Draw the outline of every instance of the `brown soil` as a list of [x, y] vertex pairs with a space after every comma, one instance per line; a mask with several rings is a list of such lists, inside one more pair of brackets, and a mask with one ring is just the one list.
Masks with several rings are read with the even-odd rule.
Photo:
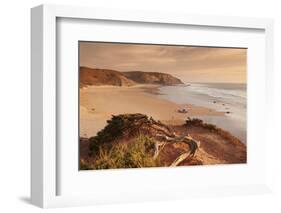
[[[232, 164], [247, 163], [247, 157], [246, 146], [238, 139], [227, 132], [212, 125], [201, 123], [192, 123], [192, 122], [187, 125], [166, 126], [170, 129], [177, 135], [190, 135], [194, 140], [199, 141], [200, 145], [195, 155], [184, 160], [178, 166], [204, 165], [225, 164]], [[147, 123], [141, 123], [141, 128], [138, 128], [138, 134], [144, 134], [153, 137], [163, 144], [160, 148], [159, 158], [160, 158], [162, 166], [169, 166], [182, 154], [187, 152], [191, 148], [187, 144], [182, 142], [172, 143], [168, 143], [156, 137], [158, 131], [152, 128], [153, 125], [147, 125]], [[86, 138], [80, 138], [80, 158], [89, 162], [94, 157], [89, 155], [90, 152], [89, 147], [89, 140]], [[131, 134], [129, 130], [123, 136], [117, 137], [119, 138], [112, 143], [125, 143], [138, 135], [136, 134]]]

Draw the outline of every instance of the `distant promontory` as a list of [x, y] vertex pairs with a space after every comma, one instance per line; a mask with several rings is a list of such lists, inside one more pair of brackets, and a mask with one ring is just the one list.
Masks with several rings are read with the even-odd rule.
[[153, 72], [135, 71], [123, 72], [107, 69], [102, 69], [83, 67], [83, 65], [80, 69], [80, 88], [87, 86], [94, 85], [101, 86], [101, 85], [124, 86], [132, 86], [138, 84], [148, 84], [167, 85], [165, 86], [183, 84], [181, 80], [167, 73]]

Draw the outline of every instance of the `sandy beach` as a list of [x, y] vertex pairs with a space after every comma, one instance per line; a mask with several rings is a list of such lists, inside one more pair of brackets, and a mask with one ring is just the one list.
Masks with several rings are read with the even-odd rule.
[[[157, 90], [158, 86], [152, 85], [139, 85], [130, 87], [106, 86], [91, 86], [80, 89], [80, 137], [88, 137], [95, 136], [97, 132], [104, 128], [106, 124], [106, 121], [110, 119], [112, 115], [116, 115], [126, 113], [142, 113], [152, 117], [166, 124], [176, 125], [183, 124], [188, 117], [205, 116], [210, 116], [223, 117], [225, 114], [210, 108], [203, 107], [190, 104], [178, 104], [174, 102], [160, 98], [157, 94]], [[178, 109], [186, 109], [188, 113], [179, 113]]]

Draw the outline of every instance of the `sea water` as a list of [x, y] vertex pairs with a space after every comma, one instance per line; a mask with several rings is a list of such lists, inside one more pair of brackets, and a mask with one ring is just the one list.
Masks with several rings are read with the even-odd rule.
[[165, 86], [159, 88], [159, 97], [165, 99], [172, 101], [179, 104], [190, 104], [210, 108], [220, 112], [224, 112], [226, 116], [193, 116], [201, 119], [206, 122], [214, 124], [223, 129], [227, 130], [246, 144], [246, 119], [247, 99], [246, 84], [226, 83], [192, 83], [190, 84], [174, 86]]

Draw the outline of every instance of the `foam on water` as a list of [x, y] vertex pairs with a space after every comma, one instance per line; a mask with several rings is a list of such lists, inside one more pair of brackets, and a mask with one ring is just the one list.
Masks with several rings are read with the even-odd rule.
[[242, 84], [210, 83], [193, 83], [189, 85], [169, 86], [161, 87], [159, 97], [172, 101], [179, 104], [191, 104], [205, 107], [209, 108], [214, 109], [221, 112], [231, 112], [223, 117], [215, 116], [197, 116], [207, 122], [213, 123], [222, 128], [224, 128], [246, 143], [246, 101], [247, 103], [246, 94], [246, 84]]

